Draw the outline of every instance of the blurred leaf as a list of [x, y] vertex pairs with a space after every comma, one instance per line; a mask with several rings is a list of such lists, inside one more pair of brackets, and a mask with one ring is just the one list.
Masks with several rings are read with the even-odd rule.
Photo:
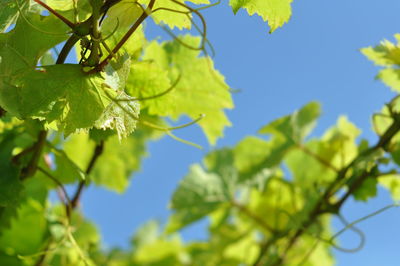
[[263, 134], [270, 134], [276, 137], [282, 137], [286, 139], [289, 143], [294, 144], [300, 143], [303, 141], [316, 125], [316, 120], [320, 114], [320, 105], [315, 102], [311, 102], [292, 114], [281, 118], [276, 120], [261, 128], [258, 133]]
[[379, 184], [389, 190], [394, 201], [399, 201], [400, 199], [400, 175], [396, 174], [392, 174], [390, 175], [385, 175], [379, 178], [378, 180]]
[[365, 201], [366, 201], [370, 198], [375, 197], [377, 194], [377, 184], [378, 182], [376, 178], [372, 177], [368, 177], [361, 185], [360, 187], [353, 192], [353, 195], [356, 200]]
[[233, 197], [234, 190], [232, 189], [235, 181], [235, 176], [220, 176], [215, 173], [208, 173], [199, 165], [192, 165], [189, 173], [180, 183], [173, 195], [170, 206], [174, 210], [166, 230], [170, 232], [178, 230], [200, 219], [219, 208], [222, 204], [230, 201]]

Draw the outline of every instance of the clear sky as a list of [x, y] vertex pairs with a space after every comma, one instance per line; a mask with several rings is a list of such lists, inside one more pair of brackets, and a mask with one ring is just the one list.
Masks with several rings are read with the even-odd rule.
[[[293, 17], [289, 23], [269, 36], [267, 24], [257, 17], [249, 17], [244, 11], [235, 16], [227, 5], [226, 0], [222, 4], [203, 13], [208, 23], [209, 37], [216, 51], [215, 63], [218, 70], [224, 74], [229, 85], [240, 92], [234, 94], [236, 109], [227, 112], [234, 126], [225, 131], [225, 138], [219, 141], [217, 146], [233, 145], [246, 135], [253, 134], [263, 125], [276, 118], [289, 113], [312, 100], [322, 102], [323, 114], [314, 135], [319, 135], [336, 121], [338, 115], [347, 115], [363, 132], [362, 136], [372, 141], [376, 140], [371, 130], [370, 119], [372, 113], [380, 109], [393, 95], [388, 88], [374, 78], [378, 69], [359, 52], [360, 48], [377, 44], [384, 39], [393, 40], [393, 34], [400, 32], [400, 0], [293, 0]], [[190, 147], [166, 137], [149, 145], [150, 156], [144, 161], [141, 172], [134, 175], [130, 188], [122, 196], [97, 188], [92, 188], [84, 194], [83, 203], [84, 212], [99, 225], [108, 246], [127, 246], [130, 237], [136, 228], [152, 217], [164, 222], [168, 214], [167, 203], [178, 182], [186, 173], [190, 164], [198, 162], [210, 150], [199, 128], [195, 126], [175, 133], [181, 137], [202, 144], [206, 149], [200, 150]], [[358, 225], [366, 233], [367, 241], [363, 250], [355, 254], [336, 252], [337, 265], [386, 265], [399, 265], [400, 209], [393, 209]], [[345, 207], [344, 215], [351, 221], [366, 215], [392, 202], [384, 190], [380, 190], [378, 198], [367, 203], [349, 202]], [[185, 240], [204, 238], [205, 223], [200, 223], [184, 231]], [[341, 244], [349, 248], [356, 247], [358, 237], [350, 232], [341, 237]], [[148, 36], [155, 37], [161, 32], [150, 25], [147, 29]], [[334, 222], [336, 230], [340, 228], [339, 223]]]

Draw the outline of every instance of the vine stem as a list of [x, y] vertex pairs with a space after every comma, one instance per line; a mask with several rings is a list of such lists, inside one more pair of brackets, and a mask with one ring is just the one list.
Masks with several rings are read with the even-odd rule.
[[33, 176], [36, 173], [38, 164], [45, 144], [46, 142], [47, 135], [47, 131], [45, 130], [41, 130], [38, 135], [38, 138], [36, 142], [32, 147], [28, 148], [33, 150], [33, 154], [27, 166], [21, 170], [20, 176], [20, 180], [24, 180], [28, 178]]
[[43, 7], [62, 21], [69, 27], [72, 29], [76, 28], [75, 27], [75, 24], [60, 14], [45, 3], [39, 0], [34, 0], [34, 2], [35, 2]]
[[[101, 141], [100, 143], [95, 146], [94, 152], [85, 172], [87, 176], [88, 175], [89, 175], [93, 169], [98, 159], [103, 152], [104, 150], [104, 141]], [[86, 180], [81, 180], [75, 193], [71, 200], [71, 208], [74, 209], [78, 206], [83, 190], [86, 184]]]
[[102, 70], [119, 50], [126, 42], [137, 29], [143, 22], [151, 13], [151, 11], [154, 5], [156, 0], [150, 0], [150, 2], [147, 7], [142, 13], [141, 15], [127, 32], [113, 49], [112, 51], [98, 66], [87, 72], [87, 74], [93, 74]]

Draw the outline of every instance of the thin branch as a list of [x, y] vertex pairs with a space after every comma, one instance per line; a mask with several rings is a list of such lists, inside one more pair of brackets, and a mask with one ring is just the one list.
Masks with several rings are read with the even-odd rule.
[[72, 34], [66, 42], [63, 47], [57, 58], [56, 64], [63, 64], [65, 61], [68, 55], [74, 46], [80, 39], [80, 37], [74, 34]]
[[35, 2], [43, 7], [62, 21], [69, 27], [72, 29], [76, 28], [75, 27], [75, 24], [60, 14], [49, 6], [43, 2], [39, 0], [34, 0], [34, 2]]
[[174, 83], [169, 88], [162, 92], [158, 94], [146, 97], [140, 97], [132, 99], [115, 99], [115, 101], [119, 102], [123, 102], [140, 101], [144, 101], [153, 99], [161, 97], [169, 93], [170, 92], [174, 89], [175, 89], [177, 85], [181, 79], [182, 75], [180, 74]]
[[46, 143], [47, 131], [43, 130], [41, 130], [38, 135], [38, 138], [36, 142], [32, 147], [28, 148], [29, 149], [33, 151], [32, 157], [31, 158], [27, 166], [21, 170], [20, 178], [21, 180], [25, 180], [25, 179], [33, 176], [36, 172], [39, 161], [40, 158], [45, 144]]
[[[90, 174], [94, 167], [96, 162], [100, 156], [103, 152], [104, 148], [104, 141], [101, 141], [100, 143], [95, 146], [94, 152], [85, 172], [87, 176], [88, 175]], [[79, 184], [77, 189], [71, 201], [71, 205], [72, 209], [76, 208], [79, 202], [84, 188], [86, 184], [86, 180], [82, 180]]]
[[108, 55], [98, 66], [91, 70], [86, 73], [88, 74], [93, 74], [102, 70], [114, 56], [125, 43], [151, 13], [151, 11], [154, 5], [156, 0], [150, 0], [150, 2], [146, 9], [127, 32], [113, 49], [111, 54]]
[[57, 185], [61, 190], [66, 201], [65, 204], [71, 206], [71, 201], [65, 188], [61, 182], [46, 170], [40, 166], [39, 166], [36, 168], [55, 183], [57, 184]]

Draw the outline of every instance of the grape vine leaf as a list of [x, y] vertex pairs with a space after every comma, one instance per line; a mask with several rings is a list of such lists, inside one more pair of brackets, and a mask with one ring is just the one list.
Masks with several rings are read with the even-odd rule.
[[234, 148], [234, 164], [240, 173], [245, 173], [250, 171], [256, 165], [260, 164], [263, 160], [266, 155], [269, 148], [268, 142], [260, 138], [253, 136], [248, 136], [239, 142]]
[[158, 222], [154, 220], [150, 220], [144, 224], [139, 227], [136, 231], [134, 236], [133, 236], [131, 241], [132, 245], [136, 248], [141, 246], [155, 242], [159, 235], [160, 231], [160, 226]]
[[[0, 180], [0, 232], [5, 228], [9, 227], [11, 219], [16, 216], [18, 207], [29, 198], [44, 202], [47, 195], [47, 191], [42, 178], [33, 178], [25, 181], [20, 180], [20, 172], [22, 167], [26, 165], [31, 155], [29, 153], [24, 156], [15, 157], [22, 154], [15, 154], [28, 147], [32, 146], [34, 141], [30, 135], [35, 129], [28, 129], [30, 123], [27, 121], [23, 122], [14, 118], [9, 120], [3, 117], [4, 121], [0, 120], [0, 167], [1, 171]], [[21, 163], [19, 166], [17, 161]], [[37, 132], [34, 132], [35, 137]]]
[[166, 230], [169, 232], [173, 232], [182, 228], [189, 224], [198, 220], [218, 209], [222, 204], [230, 201], [233, 197], [232, 182], [235, 179], [231, 176], [220, 177], [217, 173], [206, 172], [200, 165], [196, 164], [191, 166], [189, 173], [180, 183], [173, 195], [170, 204], [170, 206], [174, 211], [170, 218], [170, 220]]
[[346, 117], [340, 116], [336, 125], [326, 131], [320, 139], [313, 139], [295, 149], [290, 151], [284, 159], [298, 184], [304, 187], [312, 188], [317, 184], [322, 187], [335, 178], [338, 171], [355, 158], [358, 154], [358, 150], [355, 141], [361, 131], [348, 121]]
[[[185, 28], [188, 29], [190, 28], [192, 24], [191, 20], [192, 14], [191, 10], [184, 6], [189, 4], [185, 2], [190, 2], [197, 5], [202, 4], [210, 4], [209, 0], [187, 0], [189, 1], [181, 0], [173, 0], [175, 1], [167, 0], [156, 0], [153, 10], [158, 10], [150, 15], [157, 24], [164, 24], [168, 26], [172, 29], [177, 28], [181, 30]], [[139, 0], [140, 3], [147, 3], [148, 1], [143, 0]]]
[[85, 180], [86, 176], [85, 172], [77, 165], [72, 161], [64, 151], [56, 148], [57, 147], [52, 147], [50, 151], [54, 156], [54, 159], [56, 167], [53, 172], [53, 175], [57, 177], [58, 180], [64, 184], [69, 184], [78, 181]]
[[0, 91], [1, 103], [4, 109], [22, 119], [29, 117], [36, 117], [48, 119], [48, 114], [55, 115], [51, 112], [56, 102], [63, 101], [64, 108], [59, 109], [58, 118], [60, 123], [60, 127], [67, 136], [79, 129], [91, 128], [104, 112], [106, 108], [112, 102], [108, 94], [115, 94], [111, 87], [116, 85], [107, 83], [107, 80], [99, 74], [88, 75], [82, 72], [81, 66], [68, 64], [43, 67], [38, 70], [34, 70], [26, 71], [19, 75], [14, 77], [8, 86], [4, 86]]
[[16, 146], [14, 142], [16, 137], [17, 132], [10, 131], [10, 132], [3, 133], [0, 137], [0, 144], [1, 148], [0, 153], [0, 169], [2, 169], [0, 177], [0, 207], [5, 207], [16, 204], [18, 200], [23, 188], [22, 184], [19, 180], [19, 171], [18, 167], [14, 165], [11, 161], [12, 155], [12, 151]]
[[378, 182], [376, 178], [374, 177], [368, 177], [362, 184], [360, 187], [353, 192], [353, 196], [355, 200], [363, 201], [367, 201], [367, 200], [376, 196], [377, 194], [377, 186]]
[[316, 120], [319, 116], [320, 112], [320, 108], [319, 104], [315, 102], [311, 102], [300, 109], [291, 114], [278, 119], [262, 127], [258, 132], [263, 135], [271, 135], [271, 139], [267, 142], [257, 139], [247, 140], [246, 142], [257, 142], [265, 148], [264, 154], [259, 153], [260, 157], [257, 159], [258, 163], [252, 162], [250, 168], [242, 173], [244, 179], [249, 178], [266, 168], [272, 168], [277, 166], [282, 161], [284, 157], [291, 149], [301, 145], [304, 140], [314, 127], [316, 123]]
[[112, 7], [110, 9], [107, 13], [108, 18], [111, 20], [119, 22], [117, 23], [118, 27], [125, 28], [129, 27], [132, 24], [137, 20], [143, 12], [143, 8], [139, 7], [137, 1], [125, 0], [123, 0], [118, 3]]
[[107, 106], [99, 118], [95, 121], [95, 127], [101, 129], [113, 129], [117, 131], [118, 136], [120, 140], [129, 136], [136, 128], [139, 117], [140, 110], [140, 106], [139, 102], [135, 100], [135, 98], [128, 96], [124, 91], [120, 91], [116, 97], [112, 98], [112, 102]]
[[155, 241], [139, 247], [132, 255], [133, 264], [136, 265], [182, 265], [182, 259], [184, 255], [184, 246], [180, 237], [175, 235], [169, 238], [160, 238]]
[[[268, 228], [273, 228], [277, 230], [285, 229], [291, 221], [287, 215], [279, 214], [280, 210], [285, 210], [286, 213], [290, 214], [294, 214], [304, 206], [304, 201], [299, 191], [294, 189], [290, 184], [286, 184], [285, 181], [277, 178], [269, 181], [268, 188], [264, 192], [253, 189], [250, 193], [250, 199], [247, 208], [250, 211], [260, 217], [265, 225], [259, 228], [268, 234]], [[254, 223], [251, 218], [245, 216], [241, 219], [245, 219], [250, 222]], [[271, 214], [275, 218], [271, 219]]]
[[400, 202], [400, 175], [398, 174], [393, 174], [389, 175], [385, 175], [379, 178], [378, 180], [379, 184], [389, 190], [394, 201], [398, 202], [399, 200]]
[[242, 8], [246, 9], [249, 15], [251, 16], [255, 14], [262, 17], [263, 20], [268, 22], [270, 29], [270, 33], [274, 32], [278, 28], [282, 26], [289, 21], [292, 13], [291, 6], [292, 0], [230, 0], [229, 4], [230, 4], [235, 14]]
[[19, 10], [18, 9], [18, 4], [21, 10], [21, 11], [25, 10], [28, 5], [24, 4], [24, 0], [0, 0], [0, 33], [1, 33], [7, 30], [16, 20], [17, 19]]
[[[223, 110], [234, 107], [232, 101], [228, 86], [225, 84], [223, 76], [214, 68], [211, 60], [207, 57], [201, 57], [199, 51], [193, 50], [183, 46], [178, 42], [183, 42], [191, 46], [196, 47], [200, 46], [200, 38], [193, 37], [187, 34], [178, 41], [173, 41], [161, 43], [153, 42], [146, 48], [143, 60], [148, 60], [153, 62], [158, 66], [152, 66], [144, 63], [140, 65], [134, 64], [131, 70], [132, 74], [128, 79], [126, 90], [131, 95], [135, 97], [142, 97], [153, 96], [165, 92], [172, 84], [176, 83], [172, 90], [158, 98], [147, 101], [143, 103], [143, 108], [148, 108], [149, 114], [176, 119], [183, 115], [186, 115], [193, 119], [197, 119], [201, 113], [206, 115], [199, 123], [210, 143], [214, 144], [217, 138], [222, 136], [224, 127], [231, 125]], [[138, 74], [135, 76], [135, 67], [138, 67]], [[168, 82], [166, 75], [168, 75], [170, 81]], [[150, 79], [146, 80], [148, 76]]]
[[361, 49], [361, 51], [366, 57], [372, 61], [377, 65], [385, 67], [381, 70], [380, 70], [376, 78], [379, 79], [385, 84], [396, 92], [400, 92], [400, 34], [396, 34], [395, 37], [397, 44], [395, 44], [387, 40], [382, 41], [381, 44], [375, 47], [369, 47]]
[[27, 13], [24, 17], [20, 16], [17, 21], [14, 29], [6, 33], [0, 33], [0, 70], [2, 74], [0, 78], [0, 84], [5, 82], [9, 76], [13, 77], [19, 70], [26, 69], [31, 69], [36, 67], [39, 59], [51, 48], [68, 38], [66, 26], [58, 19], [51, 16], [40, 16], [39, 14]]
[[281, 118], [276, 120], [265, 126], [260, 129], [258, 133], [263, 134], [271, 134], [275, 137], [280, 137], [286, 139], [289, 143], [294, 144], [298, 144], [302, 142], [312, 130], [316, 124], [316, 120], [320, 114], [320, 105], [316, 102], [311, 102], [292, 114]]
[[[37, 200], [29, 199], [18, 209], [18, 216], [12, 220], [10, 229], [4, 231], [0, 237], [0, 247], [8, 249], [8, 252], [19, 255], [31, 255], [40, 251], [42, 243], [46, 231], [45, 208]], [[36, 230], [31, 230], [28, 235], [26, 232], [26, 228], [33, 228]]]

